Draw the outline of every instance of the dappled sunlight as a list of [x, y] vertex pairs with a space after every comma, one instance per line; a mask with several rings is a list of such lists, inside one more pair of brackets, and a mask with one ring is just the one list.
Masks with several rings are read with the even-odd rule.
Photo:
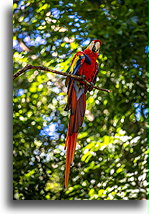
[[72, 164], [68, 188], [64, 189], [64, 178], [66, 151], [64, 148], [70, 111], [64, 111], [67, 101], [67, 89], [65, 85], [65, 78], [59, 75], [37, 69], [29, 70], [14, 80], [13, 88], [13, 190], [14, 200], [141, 200], [147, 198], [147, 157], [148, 153], [147, 142], [147, 119], [148, 115], [147, 100], [147, 56], [148, 52], [146, 26], [147, 21], [146, 12], [146, 2], [137, 1], [137, 8], [135, 2], [128, 2], [127, 6], [119, 1], [103, 3], [77, 0], [75, 2], [50, 0], [50, 4], [47, 0], [43, 2], [38, 0], [26, 1], [22, 0], [14, 2], [13, 24], [14, 28], [13, 41], [13, 48], [14, 74], [28, 64], [35, 66], [44, 66], [57, 71], [68, 72], [69, 67], [76, 52], [84, 50], [93, 39], [101, 39], [102, 43], [98, 58], [99, 70], [96, 86], [113, 91], [109, 93], [95, 89], [87, 93], [87, 103], [84, 121], [79, 131], [74, 160]]

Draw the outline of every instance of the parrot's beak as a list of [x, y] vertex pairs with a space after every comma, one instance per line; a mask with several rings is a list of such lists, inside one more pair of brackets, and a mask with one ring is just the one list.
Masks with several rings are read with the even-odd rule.
[[95, 43], [92, 49], [92, 50], [95, 54], [96, 50]]

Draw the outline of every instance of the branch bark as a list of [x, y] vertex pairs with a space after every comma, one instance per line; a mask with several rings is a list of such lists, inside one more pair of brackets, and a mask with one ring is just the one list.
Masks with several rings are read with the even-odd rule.
[[[74, 78], [75, 79], [79, 81], [81, 80], [81, 81], [83, 80], [86, 84], [91, 86], [91, 85], [88, 81], [83, 78], [84, 77], [79, 76], [64, 72], [62, 72], [50, 69], [46, 67], [40, 66], [33, 66], [29, 64], [28, 64], [19, 71], [17, 72], [13, 75], [13, 80], [15, 79], [22, 74], [31, 69], [42, 70], [50, 72], [61, 75], [68, 77]], [[111, 90], [100, 88], [96, 86], [93, 86], [94, 89], [95, 87], [95, 89], [107, 92], [112, 92]]]

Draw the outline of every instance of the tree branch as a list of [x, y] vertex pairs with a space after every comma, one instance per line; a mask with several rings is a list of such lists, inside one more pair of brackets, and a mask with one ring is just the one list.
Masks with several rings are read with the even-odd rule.
[[[79, 76], [64, 72], [62, 72], [50, 69], [46, 67], [40, 66], [33, 66], [29, 64], [26, 65], [26, 66], [19, 71], [14, 74], [13, 76], [13, 80], [15, 79], [22, 74], [31, 69], [42, 70], [50, 72], [61, 75], [73, 78], [79, 81], [82, 80], [88, 85], [91, 86], [91, 85], [88, 81], [83, 78], [84, 77]], [[100, 88], [96, 86], [94, 86], [92, 87], [98, 90], [109, 92], [113, 92], [111, 90]]]

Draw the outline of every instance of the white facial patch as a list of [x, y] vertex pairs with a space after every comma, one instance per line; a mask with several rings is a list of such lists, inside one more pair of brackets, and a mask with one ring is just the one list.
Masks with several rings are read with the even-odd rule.
[[97, 51], [98, 49], [99, 51], [100, 46], [100, 42], [96, 42], [95, 46]]
[[93, 46], [95, 45], [96, 50], [95, 50], [97, 53], [100, 47], [100, 42], [96, 42], [96, 44], [93, 40], [88, 47], [88, 49], [92, 50]]

